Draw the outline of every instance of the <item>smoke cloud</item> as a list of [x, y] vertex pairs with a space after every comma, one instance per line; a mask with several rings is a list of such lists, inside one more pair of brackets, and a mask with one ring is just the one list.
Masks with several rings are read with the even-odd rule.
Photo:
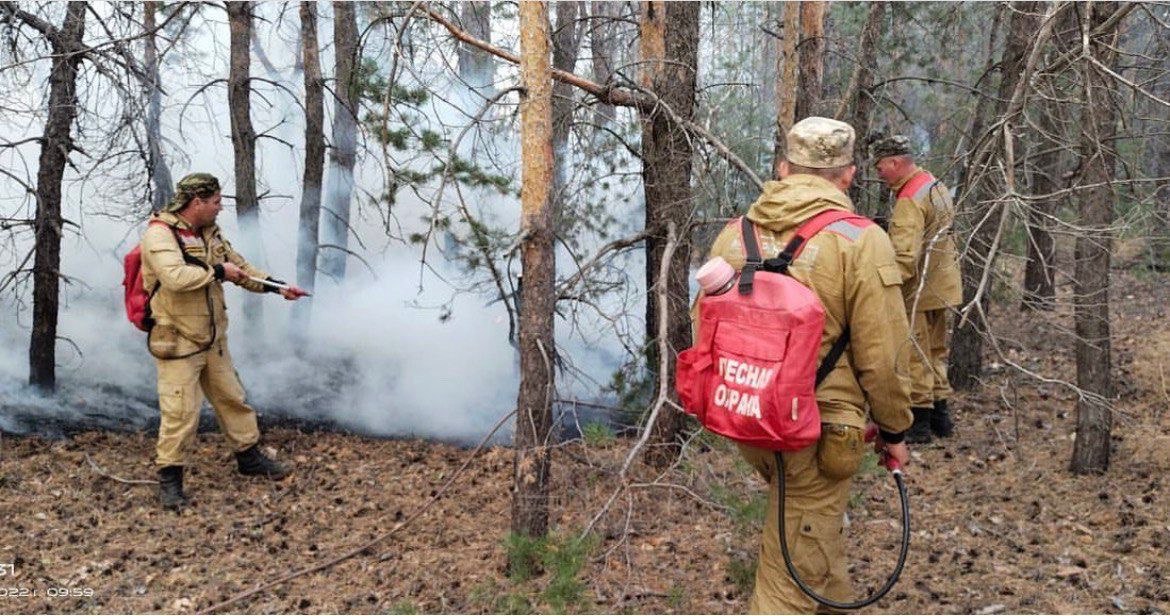
[[[325, 422], [372, 435], [409, 435], [465, 442], [478, 439], [515, 404], [519, 376], [517, 353], [508, 340], [506, 308], [493, 296], [455, 292], [469, 274], [459, 266], [444, 262], [432, 245], [427, 268], [420, 268], [418, 248], [387, 237], [381, 212], [367, 198], [383, 191], [381, 162], [359, 153], [351, 227], [358, 241], [349, 242], [365, 262], [350, 258], [346, 282], [338, 286], [318, 272], [311, 327], [293, 337], [289, 329], [293, 304], [274, 294], [264, 296], [264, 323], [249, 328], [242, 316], [244, 291], [228, 286], [229, 344], [250, 401], [262, 414]], [[140, 237], [143, 225], [127, 223], [125, 213], [146, 210], [146, 204], [110, 201], [99, 178], [84, 182], [68, 171], [64, 215], [81, 223], [81, 235], [68, 235], [63, 246], [63, 272], [77, 281], [63, 288], [59, 322], [58, 395], [43, 398], [26, 388], [31, 288], [0, 299], [0, 430], [23, 432], [43, 428], [47, 422], [85, 422], [109, 428], [142, 429], [157, 417], [155, 366], [145, 347], [145, 335], [127, 323], [122, 308], [121, 259]], [[226, 195], [234, 191], [225, 91], [213, 88], [194, 98], [179, 127], [183, 105], [203, 84], [226, 75], [226, 23], [212, 10], [204, 14], [215, 22], [195, 30], [190, 46], [207, 52], [201, 56], [173, 54], [163, 68], [162, 134], [174, 177], [203, 170], [219, 176]], [[253, 95], [253, 120], [259, 131], [272, 126], [281, 139], [298, 145], [294, 151], [272, 139], [258, 141], [257, 170], [261, 191], [273, 194], [260, 205], [261, 250], [244, 256], [279, 278], [294, 281], [302, 161], [303, 116], [287, 93], [265, 91], [270, 107]], [[593, 402], [626, 355], [614, 332], [636, 339], [641, 337], [639, 279], [599, 302], [606, 312], [628, 314], [615, 320], [581, 307], [569, 307], [557, 322], [559, 352], [572, 363], [558, 380], [559, 397]], [[493, 223], [515, 230], [519, 217], [518, 197], [462, 188], [477, 213]], [[402, 190], [391, 216], [404, 235], [425, 229], [421, 220], [432, 206]], [[454, 103], [436, 102], [429, 111], [437, 122], [455, 127], [483, 98], [462, 102], [454, 95]], [[279, 70], [287, 70], [297, 54], [292, 37], [272, 34], [264, 39]], [[240, 240], [233, 209], [227, 207], [218, 220], [228, 240]], [[0, 125], [3, 137], [22, 137], [41, 128], [9, 121]], [[513, 136], [505, 136], [493, 155], [517, 161], [519, 153]], [[15, 252], [0, 253], [0, 271], [9, 271], [32, 238], [23, 238]], [[0, 203], [9, 214], [21, 198], [18, 190], [4, 188]], [[34, 143], [0, 163], [37, 159]], [[641, 272], [640, 255], [614, 266], [621, 272]], [[639, 212], [615, 201], [614, 209], [634, 224]], [[562, 275], [575, 271], [563, 248], [557, 258]], [[287, 71], [285, 87], [300, 93], [300, 77]], [[328, 40], [331, 21], [321, 20], [321, 40]], [[35, 98], [43, 80], [32, 79], [29, 96]], [[441, 320], [439, 306], [447, 304], [451, 315]], [[327, 47], [321, 63], [333, 66]], [[520, 273], [517, 258], [510, 275]]]

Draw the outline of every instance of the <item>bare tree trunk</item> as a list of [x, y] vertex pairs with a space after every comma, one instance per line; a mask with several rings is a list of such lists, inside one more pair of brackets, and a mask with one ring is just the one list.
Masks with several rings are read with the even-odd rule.
[[[1170, 185], [1163, 185], [1158, 189], [1152, 219], [1152, 228], [1156, 230], [1149, 239], [1149, 254], [1147, 266], [1157, 271], [1170, 271], [1170, 241], [1165, 232], [1170, 228]], [[1149, 86], [1154, 94], [1164, 100], [1170, 99], [1170, 38], [1164, 35], [1158, 38], [1156, 53], [1162, 57], [1161, 68], [1162, 74]], [[1170, 177], [1170, 138], [1164, 135], [1150, 139], [1150, 154], [1153, 177]], [[1154, 109], [1159, 110], [1148, 113], [1152, 117], [1158, 117], [1158, 113], [1164, 113], [1160, 106], [1155, 105]]]
[[[855, 144], [854, 161], [862, 161], [866, 159], [865, 138], [870, 132], [871, 117], [874, 104], [873, 96], [870, 91], [874, 81], [876, 62], [876, 48], [882, 32], [882, 24], [887, 4], [887, 0], [878, 0], [871, 3], [866, 21], [861, 32], [858, 55], [858, 63], [851, 78], [851, 82], [836, 115], [837, 119], [844, 119], [847, 105], [852, 98], [853, 110], [851, 124], [854, 128], [858, 137]], [[850, 196], [859, 212], [871, 215], [877, 214], [877, 208], [870, 204], [864, 182], [855, 181], [850, 189]], [[870, 165], [859, 165], [859, 173], [863, 178], [869, 173]]]
[[521, 101], [522, 185], [521, 194], [522, 267], [524, 282], [521, 292], [524, 309], [520, 317], [520, 348], [521, 380], [518, 394], [511, 532], [526, 537], [543, 537], [548, 531], [548, 485], [550, 466], [551, 401], [554, 393], [553, 359], [555, 352], [554, 323], [555, 293], [555, 254], [553, 248], [553, 218], [550, 187], [553, 181], [552, 130], [552, 81], [549, 54], [549, 27], [547, 2], [520, 2], [521, 81], [525, 91]]
[[958, 180], [955, 186], [956, 193], [961, 196], [971, 189], [969, 180], [973, 166], [972, 157], [977, 149], [977, 140], [983, 136], [989, 123], [994, 109], [992, 99], [989, 93], [985, 93], [980, 86], [992, 73], [997, 62], [996, 57], [1003, 15], [1006, 10], [1005, 4], [997, 4], [989, 33], [987, 56], [981, 80], [974, 85], [981, 92], [977, 97], [968, 132], [967, 152], [961, 163]]
[[[978, 140], [984, 135], [994, 109], [986, 97], [979, 97], [972, 120], [968, 159], [961, 170], [956, 192], [961, 195], [960, 202], [966, 204], [957, 214], [956, 223], [959, 237], [967, 236], [969, 249], [960, 265], [962, 281], [964, 305], [969, 304], [977, 295], [984, 270], [991, 267], [989, 251], [995, 229], [991, 221], [995, 218], [983, 210], [983, 204], [989, 197], [971, 178], [976, 163], [971, 158], [978, 147]], [[963, 323], [956, 325], [952, 338], [947, 377], [954, 388], [962, 390], [974, 388], [982, 375], [983, 363], [983, 340], [979, 320], [975, 314]], [[1003, 11], [1002, 6], [997, 8], [991, 29], [985, 75], [990, 72], [993, 65]], [[1007, 60], [1011, 53], [1005, 48], [1002, 60]], [[982, 220], [982, 227], [974, 228]], [[986, 307], [986, 293], [982, 305]], [[1002, 79], [1000, 91], [1004, 91]], [[1007, 78], [1006, 70], [1001, 73]]]
[[[567, 185], [567, 166], [569, 162], [568, 147], [573, 112], [576, 105], [574, 98], [574, 89], [570, 84], [558, 81], [553, 84], [552, 113], [552, 142], [554, 154], [554, 176], [551, 190], [552, 208], [558, 220], [564, 209], [563, 205], [564, 190]], [[556, 4], [556, 24], [553, 35], [553, 67], [569, 73], [575, 70], [581, 36], [578, 29], [577, 21], [582, 9], [580, 1], [561, 1]]]
[[642, 64], [639, 73], [639, 83], [643, 87], [651, 90], [662, 71], [665, 54], [665, 0], [643, 0], [640, 5], [640, 56]]
[[332, 146], [331, 185], [326, 197], [327, 205], [322, 213], [324, 230], [322, 248], [329, 249], [321, 257], [322, 271], [339, 283], [344, 279], [346, 270], [351, 204], [354, 182], [354, 169], [356, 160], [357, 114], [354, 72], [358, 54], [358, 36], [354, 4], [343, 1], [334, 1], [335, 92], [336, 102], [332, 128]]
[[62, 26], [55, 28], [9, 4], [2, 6], [4, 11], [34, 25], [48, 39], [53, 51], [52, 68], [49, 76], [50, 94], [38, 165], [36, 195], [37, 207], [34, 225], [35, 239], [33, 306], [33, 325], [30, 338], [29, 361], [29, 384], [43, 391], [55, 391], [55, 354], [59, 299], [60, 258], [63, 224], [61, 209], [61, 185], [69, 154], [73, 148], [71, 129], [78, 112], [76, 86], [78, 68], [82, 58], [84, 26], [87, 2], [68, 3]]
[[798, 49], [799, 63], [799, 83], [796, 104], [796, 117], [800, 119], [813, 115], [819, 115], [823, 98], [824, 60], [826, 45], [824, 33], [824, 23], [827, 6], [826, 0], [800, 0], [800, 22], [801, 38]]
[[[324, 85], [320, 60], [317, 30], [316, 2], [302, 1], [299, 10], [301, 25], [300, 31], [302, 64], [304, 75], [306, 121], [305, 132], [305, 166], [303, 178], [302, 197], [299, 209], [298, 241], [296, 257], [297, 283], [311, 292], [315, 286], [318, 251], [318, 237], [324, 169], [325, 144], [324, 137]], [[293, 305], [292, 324], [293, 331], [303, 335], [311, 320], [311, 298], [305, 298]]]
[[[1049, 198], [1035, 201], [1029, 205], [1026, 223], [1027, 259], [1025, 269], [1023, 296], [1021, 308], [1029, 310], [1052, 310], [1055, 302], [1055, 244], [1050, 228], [1050, 217], [1056, 214], [1059, 203], [1058, 198]], [[1046, 100], [1038, 106], [1037, 125], [1041, 133], [1036, 136], [1036, 146], [1041, 151], [1035, 156], [1031, 171], [1032, 183], [1032, 193], [1037, 195], [1052, 194], [1059, 188], [1062, 169], [1062, 141], [1055, 115], [1058, 111], [1059, 103], [1053, 100]]]
[[158, 212], [170, 200], [173, 193], [173, 180], [167, 163], [162, 154], [160, 121], [161, 113], [161, 85], [155, 33], [156, 25], [156, 13], [159, 3], [153, 0], [144, 3], [144, 31], [149, 33], [144, 39], [144, 67], [148, 83], [148, 101], [146, 122], [147, 154], [147, 170], [153, 184], [152, 195], [152, 211]]
[[778, 58], [776, 90], [777, 114], [772, 175], [773, 179], [779, 179], [779, 163], [784, 160], [787, 133], [795, 122], [796, 114], [799, 67], [799, 56], [797, 51], [799, 39], [800, 11], [800, 2], [783, 2], [783, 16], [780, 30], [781, 36], [776, 43], [778, 47]]
[[[229, 109], [234, 158], [236, 215], [239, 222], [244, 254], [255, 263], [262, 264], [264, 260], [259, 248], [259, 211], [256, 186], [255, 155], [256, 136], [250, 117], [250, 50], [252, 19], [252, 2], [226, 2], [230, 32], [230, 60], [228, 86]], [[262, 317], [262, 306], [259, 295], [249, 294], [244, 298], [244, 311], [245, 321], [252, 325], [258, 324]]]
[[[494, 96], [494, 60], [491, 54], [461, 42], [457, 50], [458, 69], [461, 80], [470, 88], [480, 92], [486, 97]], [[459, 6], [462, 27], [474, 37], [486, 42], [491, 42], [491, 2], [462, 2]]]
[[[1075, 288], [1075, 312], [1077, 385], [1089, 395], [1081, 395], [1077, 403], [1078, 422], [1071, 465], [1073, 473], [1103, 473], [1109, 466], [1112, 418], [1109, 404], [1113, 396], [1109, 302], [1111, 227], [1114, 218], [1113, 205], [1117, 197], [1110, 183], [1115, 179], [1117, 122], [1113, 81], [1087, 60], [1083, 63], [1084, 101], [1081, 128], [1081, 166], [1085, 188], [1080, 194], [1080, 226], [1086, 230], [1076, 239]], [[1092, 39], [1082, 34], [1082, 40], [1088, 40], [1088, 53], [1104, 66], [1114, 66], [1116, 58], [1117, 27], [1107, 35]], [[1077, 5], [1077, 10], [1088, 13], [1083, 21], [1082, 33], [1096, 29], [1116, 8], [1116, 2]]]
[[[1154, 228], [1158, 230], [1155, 237], [1150, 238], [1150, 253], [1148, 267], [1158, 271], [1170, 271], [1170, 238], [1166, 237], [1165, 230], [1170, 228], [1170, 185], [1163, 185], [1158, 192], [1159, 196], [1153, 214]], [[1156, 154], [1155, 162], [1157, 171], [1155, 177], [1170, 177], [1170, 143], [1163, 137], [1163, 144]], [[1162, 98], [1170, 98], [1170, 87], [1161, 93]]]
[[[590, 27], [590, 41], [592, 56], [593, 79], [598, 83], [605, 84], [612, 80], [615, 64], [615, 47], [617, 35], [615, 21], [620, 4], [606, 0], [593, 0], [590, 4], [590, 10], [593, 18]], [[599, 127], [606, 127], [616, 119], [615, 107], [611, 104], [600, 102], [595, 106], [593, 122]]]
[[[693, 149], [685, 130], [663, 111], [655, 110], [645, 117], [643, 132], [643, 172], [646, 208], [647, 254], [645, 275], [647, 294], [646, 328], [648, 368], [658, 379], [667, 379], [673, 396], [674, 355], [690, 345], [688, 274], [691, 254], [688, 225], [693, 209], [694, 195], [691, 180]], [[653, 72], [648, 74], [652, 91], [682, 119], [691, 120], [694, 112], [700, 3], [651, 1], [643, 4], [643, 53]], [[645, 456], [647, 463], [660, 467], [668, 465], [677, 457], [684, 416], [669, 404], [658, 415]], [[657, 374], [658, 356], [655, 331], [659, 318], [667, 318], [669, 357], [666, 374]], [[676, 250], [665, 281], [658, 280], [667, 241], [668, 225], [672, 221], [680, 232], [680, 245]], [[662, 307], [654, 290], [658, 284], [665, 284], [669, 305]]]

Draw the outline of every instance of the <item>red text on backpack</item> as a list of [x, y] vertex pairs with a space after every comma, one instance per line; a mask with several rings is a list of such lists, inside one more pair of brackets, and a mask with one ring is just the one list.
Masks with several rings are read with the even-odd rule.
[[817, 295], [785, 272], [809, 239], [828, 226], [831, 232], [843, 224], [844, 235], [855, 237], [857, 230], [873, 224], [868, 218], [842, 210], [833, 209], [822, 212], [803, 223], [778, 257], [761, 261], [754, 225], [744, 217], [739, 222], [747, 263], [739, 275], [738, 288], [718, 295], [705, 296], [699, 300], [698, 341], [679, 355], [676, 367], [676, 390], [684, 410], [698, 419], [706, 429], [741, 443], [775, 451], [796, 451], [815, 443], [820, 434], [820, 417], [815, 394], [817, 385], [834, 368], [848, 340], [847, 326], [819, 367], [817, 361], [824, 328], [824, 310]]

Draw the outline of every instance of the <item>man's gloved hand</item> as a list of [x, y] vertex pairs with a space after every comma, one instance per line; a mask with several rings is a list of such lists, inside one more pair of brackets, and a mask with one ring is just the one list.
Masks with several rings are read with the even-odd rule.
[[[866, 442], [873, 442], [874, 452], [883, 457], [883, 463], [884, 465], [887, 457], [897, 463], [897, 466], [886, 465], [892, 470], [901, 467], [905, 467], [908, 463], [910, 458], [908, 447], [904, 441], [892, 444], [885, 442], [881, 435], [881, 432], [876, 424], [870, 423], [867, 427], [864, 438]], [[897, 436], [901, 437], [901, 433]]]
[[242, 268], [229, 261], [225, 261], [224, 263], [220, 264], [223, 270], [223, 279], [234, 283], [238, 284], [246, 280], [247, 275]]
[[908, 447], [905, 442], [894, 444], [889, 444], [881, 443], [879, 438], [879, 444], [883, 445], [884, 452], [891, 458], [897, 461], [901, 467], [905, 468], [908, 464], [910, 460], [910, 456]]

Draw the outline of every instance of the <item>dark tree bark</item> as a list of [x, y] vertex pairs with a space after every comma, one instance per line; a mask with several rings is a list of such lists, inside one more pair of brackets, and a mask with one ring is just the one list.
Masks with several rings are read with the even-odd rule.
[[[1021, 308], [1028, 310], [1052, 310], [1055, 302], [1055, 290], [1056, 254], [1050, 219], [1056, 212], [1060, 201], [1057, 197], [1032, 201], [1028, 210], [1026, 221], [1027, 254]], [[1061, 138], [1055, 116], [1058, 112], [1059, 103], [1047, 99], [1039, 105], [1037, 123], [1039, 134], [1035, 135], [1039, 152], [1033, 157], [1031, 174], [1032, 180], [1032, 193], [1038, 195], [1053, 194], [1061, 185], [1060, 178], [1063, 172]]]
[[55, 352], [58, 319], [60, 268], [60, 254], [63, 226], [61, 207], [63, 177], [69, 154], [74, 148], [71, 132], [73, 123], [78, 114], [76, 83], [79, 65], [83, 57], [84, 47], [83, 40], [87, 2], [68, 3], [62, 26], [56, 27], [21, 9], [14, 3], [0, 3], [0, 10], [39, 31], [49, 43], [53, 53], [49, 84], [49, 100], [38, 165], [36, 192], [37, 205], [34, 226], [35, 239], [33, 305], [33, 321], [29, 352], [29, 384], [45, 392], [56, 391]]
[[[594, 82], [604, 84], [609, 83], [613, 77], [615, 64], [615, 46], [617, 42], [617, 30], [615, 20], [621, 4], [606, 0], [593, 0], [590, 4], [590, 11], [593, 18], [590, 23], [590, 43], [592, 54], [592, 66]], [[616, 119], [615, 106], [600, 101], [595, 107], [593, 122], [600, 127], [607, 126]]]
[[321, 260], [322, 272], [339, 282], [345, 278], [348, 245], [350, 213], [353, 189], [357, 134], [355, 64], [358, 59], [358, 34], [354, 4], [343, 1], [334, 1], [335, 94], [336, 102], [332, 128], [331, 185], [326, 197], [326, 206], [322, 213], [324, 231]]
[[[494, 95], [494, 61], [491, 54], [461, 42], [457, 50], [458, 69], [460, 78], [467, 86], [489, 98]], [[460, 20], [463, 28], [475, 37], [486, 42], [491, 42], [491, 2], [463, 2], [459, 4]]]
[[[1161, 185], [1156, 193], [1155, 207], [1153, 214], [1152, 228], [1156, 230], [1149, 239], [1149, 248], [1148, 267], [1160, 271], [1170, 271], [1170, 239], [1166, 234], [1166, 229], [1170, 229], [1170, 185]], [[1164, 36], [1158, 38], [1155, 57], [1162, 57], [1161, 67], [1162, 73], [1150, 86], [1154, 94], [1163, 100], [1170, 99], [1170, 37]], [[1149, 140], [1152, 177], [1170, 177], [1170, 137], [1162, 135]], [[1155, 104], [1147, 115], [1154, 118], [1165, 114], [1164, 108]]]
[[[304, 75], [306, 122], [305, 131], [305, 165], [299, 214], [297, 256], [296, 264], [298, 285], [312, 292], [315, 286], [318, 251], [318, 232], [320, 216], [325, 151], [324, 130], [324, 85], [321, 68], [317, 30], [316, 2], [302, 1], [299, 10], [301, 24], [300, 33], [302, 48], [301, 59]], [[293, 304], [292, 330], [301, 333], [305, 332], [311, 317], [311, 298], [306, 298]]]
[[777, 114], [772, 171], [772, 179], [779, 179], [779, 163], [785, 159], [786, 135], [796, 121], [799, 84], [799, 61], [798, 46], [800, 35], [800, 2], [782, 2], [782, 18], [780, 26], [781, 37], [775, 42], [778, 48], [777, 61], [777, 77], [776, 88]]
[[[250, 81], [251, 55], [250, 50], [253, 6], [251, 2], [226, 2], [230, 32], [230, 60], [228, 85], [229, 111], [234, 158], [235, 205], [241, 233], [243, 252], [252, 262], [262, 266], [264, 260], [259, 248], [259, 212], [256, 183], [255, 158], [256, 135], [250, 116]], [[244, 315], [247, 323], [258, 324], [262, 316], [262, 304], [258, 295], [248, 293], [244, 299]]]
[[[550, 188], [553, 178], [552, 121], [552, 82], [549, 55], [549, 26], [547, 2], [522, 2], [520, 6], [521, 81], [524, 88], [521, 104], [522, 179], [521, 196], [522, 266], [524, 281], [521, 291], [520, 346], [521, 381], [518, 394], [511, 530], [518, 536], [543, 537], [548, 531], [548, 485], [550, 466], [549, 440], [552, 422], [551, 407], [554, 385], [553, 359], [555, 351], [554, 324], [555, 290], [555, 254], [553, 248], [553, 217]], [[511, 562], [508, 566], [515, 567], [521, 563]]]
[[[968, 159], [961, 171], [957, 190], [965, 204], [956, 217], [958, 237], [968, 237], [968, 253], [960, 264], [964, 306], [975, 300], [984, 271], [992, 266], [989, 253], [995, 230], [995, 213], [987, 213], [985, 204], [992, 198], [981, 179], [972, 180], [972, 175], [987, 159], [977, 160]], [[982, 324], [975, 314], [956, 326], [952, 338], [947, 378], [955, 389], [966, 390], [977, 386], [983, 370], [983, 335], [980, 328]], [[1003, 109], [994, 105], [985, 97], [980, 97], [972, 121], [970, 134], [972, 152], [979, 152], [979, 140], [984, 136], [992, 116], [998, 115]], [[1021, 43], [1027, 43], [1013, 34], [1015, 23], [1013, 17], [1013, 25], [1009, 26], [1009, 40], [1001, 57], [1001, 77], [999, 93], [1013, 91], [1005, 88], [1007, 80], [1018, 79], [1018, 73], [1014, 76], [1007, 71], [1010, 67], [1018, 71], [1019, 63], [1012, 58], [1022, 58]], [[1003, 9], [997, 9], [990, 36], [987, 73], [992, 69]], [[985, 311], [987, 307], [987, 294], [983, 294], [981, 301]]]
[[[1082, 63], [1086, 98], [1083, 102], [1080, 150], [1083, 190], [1078, 193], [1080, 226], [1085, 230], [1077, 237], [1076, 246], [1074, 309], [1075, 313], [1077, 384], [1087, 395], [1080, 395], [1077, 404], [1078, 421], [1071, 466], [1073, 473], [1103, 473], [1109, 467], [1112, 418], [1110, 404], [1114, 396], [1111, 372], [1111, 342], [1109, 316], [1110, 253], [1116, 194], [1111, 182], [1115, 179], [1116, 158], [1117, 102], [1112, 80], [1087, 60]], [[1116, 59], [1117, 26], [1101, 37], [1090, 39], [1088, 53], [1104, 66], [1114, 66]], [[1076, 6], [1084, 15], [1084, 31], [1095, 31], [1116, 8], [1116, 3], [1104, 2]]]
[[796, 103], [796, 120], [802, 119], [809, 116], [821, 114], [820, 108], [823, 100], [824, 58], [826, 43], [824, 32], [824, 23], [827, 6], [826, 0], [800, 0], [800, 22], [801, 38], [798, 46], [799, 66], [799, 82]]
[[[552, 142], [554, 154], [554, 172], [552, 189], [552, 208], [558, 220], [564, 209], [563, 204], [564, 190], [567, 185], [568, 146], [573, 112], [576, 105], [574, 98], [574, 88], [569, 84], [559, 81], [554, 83], [552, 97]], [[553, 68], [572, 73], [575, 69], [581, 37], [578, 26], [578, 19], [582, 10], [582, 2], [572, 1], [561, 1], [556, 4], [556, 25], [553, 35]]]
[[[851, 125], [855, 128], [856, 137], [854, 161], [866, 161], [865, 137], [869, 134], [874, 103], [873, 97], [870, 91], [873, 85], [877, 43], [880, 38], [887, 4], [886, 0], [878, 0], [871, 3], [867, 17], [861, 33], [858, 54], [858, 61], [845, 96], [836, 116], [839, 120], [844, 118], [847, 104], [852, 103]], [[877, 208], [870, 205], [866, 196], [865, 183], [856, 180], [848, 193], [860, 213], [875, 215]], [[869, 165], [859, 166], [858, 171], [863, 178], [869, 170]]]
[[162, 153], [160, 121], [161, 115], [161, 83], [155, 33], [156, 25], [156, 14], [159, 2], [153, 0], [144, 3], [144, 32], [151, 33], [144, 37], [144, 68], [148, 82], [148, 101], [146, 123], [147, 150], [147, 170], [152, 182], [152, 211], [158, 212], [170, 200], [173, 193], [173, 181], [169, 167]]
[[[647, 294], [646, 328], [648, 364], [651, 373], [660, 379], [667, 379], [673, 397], [674, 356], [690, 345], [689, 298], [688, 276], [691, 253], [688, 222], [692, 214], [694, 197], [691, 181], [693, 149], [685, 131], [665, 111], [655, 110], [645, 116], [643, 127], [643, 174], [646, 206], [647, 254], [645, 275]], [[700, 3], [651, 1], [643, 3], [643, 59], [649, 66], [650, 89], [681, 118], [691, 120], [694, 112]], [[670, 464], [678, 454], [684, 416], [671, 405], [666, 405], [658, 416], [645, 456], [647, 463], [660, 467]], [[667, 241], [668, 225], [672, 221], [680, 232], [680, 243], [669, 266], [666, 281], [658, 280]], [[667, 339], [669, 358], [666, 374], [658, 374], [659, 364], [656, 335], [658, 320], [668, 318]], [[660, 283], [666, 286], [668, 305], [661, 308], [655, 290]]]

